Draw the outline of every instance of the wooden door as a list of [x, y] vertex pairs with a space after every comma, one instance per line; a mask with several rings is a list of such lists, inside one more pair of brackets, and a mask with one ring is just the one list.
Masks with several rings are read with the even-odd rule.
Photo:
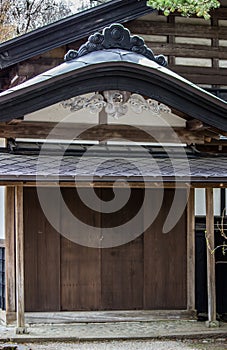
[[[62, 310], [90, 310], [137, 309], [142, 308], [143, 302], [142, 298], [143, 292], [143, 240], [141, 237], [134, 241], [116, 248], [108, 248], [102, 249], [82, 247], [62, 237], [61, 244], [61, 306]], [[105, 227], [114, 227], [120, 225], [129, 220], [137, 210], [138, 204], [135, 206], [135, 196], [138, 203], [143, 191], [134, 190], [133, 193], [134, 198], [125, 205], [124, 209], [113, 214], [109, 213], [100, 215], [100, 212], [96, 212], [92, 211], [83, 205], [78, 195], [70, 189], [63, 189], [64, 199], [73, 214], [82, 220], [91, 225], [91, 231], [93, 225], [100, 228], [100, 236], [105, 234], [103, 231]], [[97, 193], [104, 202], [113, 199], [113, 194], [112, 190], [106, 189], [100, 189]], [[65, 230], [70, 223], [62, 218], [62, 224]], [[79, 233], [83, 235], [84, 231]]]
[[[171, 205], [175, 191], [169, 189], [165, 190], [162, 208], [153, 224], [142, 235], [128, 243], [117, 247], [100, 249], [84, 247], [69, 240], [55, 231], [47, 221], [39, 205], [35, 189], [27, 188], [25, 192], [25, 273], [26, 311], [88, 310], [151, 309], [186, 309], [187, 302], [186, 297], [186, 216], [185, 212], [175, 227], [167, 234], [162, 234], [162, 228]], [[131, 198], [121, 211], [113, 213], [100, 214], [99, 210], [93, 211], [85, 206], [73, 189], [63, 188], [62, 192], [65, 202], [73, 214], [90, 225], [90, 235], [94, 225], [103, 235], [102, 228], [119, 226], [128, 221], [137, 213], [143, 201], [143, 190], [133, 188]], [[60, 221], [60, 227], [67, 231], [72, 223], [62, 215], [61, 208], [55, 208]], [[149, 214], [160, 193], [158, 189], [152, 189], [151, 201], [144, 211], [144, 216]], [[105, 202], [114, 195], [111, 189], [99, 189], [98, 194]], [[51, 189], [47, 189], [47, 195], [51, 195]], [[143, 232], [143, 217], [140, 223]], [[75, 231], [81, 230], [75, 224]], [[186, 195], [182, 189], [182, 198]], [[79, 232], [82, 236], [85, 232]], [[123, 230], [122, 235], [126, 234]]]

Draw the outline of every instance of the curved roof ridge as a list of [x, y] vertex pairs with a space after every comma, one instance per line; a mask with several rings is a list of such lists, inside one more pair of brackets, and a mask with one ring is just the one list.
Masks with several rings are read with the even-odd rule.
[[139, 36], [135, 35], [131, 35], [130, 31], [122, 25], [118, 23], [114, 23], [109, 26], [103, 29], [102, 33], [97, 32], [89, 37], [87, 42], [80, 47], [78, 51], [74, 50], [69, 50], [65, 57], [65, 61], [67, 61], [78, 58], [92, 52], [97, 51], [108, 49], [121, 49], [134, 52], [135, 53], [140, 54], [162, 66], [167, 66], [167, 62], [164, 55], [155, 56], [153, 52], [145, 43], [143, 38]]

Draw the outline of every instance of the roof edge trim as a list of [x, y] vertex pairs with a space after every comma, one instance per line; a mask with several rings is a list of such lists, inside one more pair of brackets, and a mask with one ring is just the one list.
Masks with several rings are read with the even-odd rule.
[[152, 8], [147, 6], [147, 0], [113, 0], [111, 1], [90, 9], [76, 14], [55, 22], [5, 42], [0, 44], [0, 70], [30, 58], [66, 44], [80, 40], [87, 37], [96, 31], [100, 30], [106, 26], [114, 22], [118, 22], [122, 23], [127, 22], [154, 11]]

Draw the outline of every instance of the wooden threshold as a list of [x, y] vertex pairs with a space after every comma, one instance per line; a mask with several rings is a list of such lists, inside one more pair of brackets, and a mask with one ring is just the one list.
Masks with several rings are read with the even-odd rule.
[[181, 310], [121, 310], [119, 311], [89, 311], [61, 312], [28, 312], [25, 314], [26, 322], [27, 324], [48, 323], [58, 324], [71, 323], [95, 323], [118, 322], [144, 322], [165, 320], [175, 320], [179, 319], [186, 320], [196, 320], [196, 315], [195, 311]]

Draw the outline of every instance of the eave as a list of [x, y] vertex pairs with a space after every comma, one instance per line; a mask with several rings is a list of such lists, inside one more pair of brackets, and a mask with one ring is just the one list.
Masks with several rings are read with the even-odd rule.
[[104, 52], [94, 52], [87, 55], [63, 64], [16, 87], [6, 91], [0, 95], [0, 121], [3, 122], [18, 118], [23, 118], [24, 115], [30, 113], [72, 97], [90, 92], [115, 89], [131, 91], [147, 96], [161, 102], [189, 118], [195, 118], [212, 127], [217, 129], [221, 132], [227, 132], [227, 103], [193, 84], [166, 68], [162, 67], [138, 54], [121, 50], [107, 50]]
[[146, 5], [147, 1], [145, 0], [113, 0], [105, 4], [87, 10], [58, 21], [35, 30], [21, 36], [0, 44], [0, 69], [2, 69], [43, 53], [66, 44], [82, 39], [112, 23], [116, 22], [123, 23], [137, 18], [153, 11], [151, 8]]
[[[56, 155], [47, 155], [43, 154], [35, 155], [24, 155], [4, 153], [0, 153], [0, 184], [4, 183], [17, 182], [25, 183], [28, 182], [38, 185], [44, 183], [50, 184], [69, 183], [91, 183], [91, 173], [92, 175], [92, 184], [101, 182], [112, 183], [116, 181], [122, 182], [126, 178], [128, 182], [137, 183], [142, 187], [145, 183], [155, 187], [163, 186], [163, 183], [172, 184], [178, 184], [181, 186], [188, 186], [192, 183], [196, 184], [208, 184], [210, 183], [225, 187], [227, 183], [227, 175], [226, 171], [227, 157], [200, 157], [196, 156], [191, 158], [186, 156], [175, 157], [170, 153], [166, 156], [157, 158], [153, 158], [152, 154], [135, 159], [131, 153], [122, 157], [120, 151], [118, 157], [108, 157], [108, 155], [101, 157], [102, 163], [98, 156], [85, 155], [83, 158], [76, 156], [69, 156], [60, 154]], [[96, 168], [95, 173], [93, 173], [93, 164], [97, 162], [98, 158], [100, 166]]]

